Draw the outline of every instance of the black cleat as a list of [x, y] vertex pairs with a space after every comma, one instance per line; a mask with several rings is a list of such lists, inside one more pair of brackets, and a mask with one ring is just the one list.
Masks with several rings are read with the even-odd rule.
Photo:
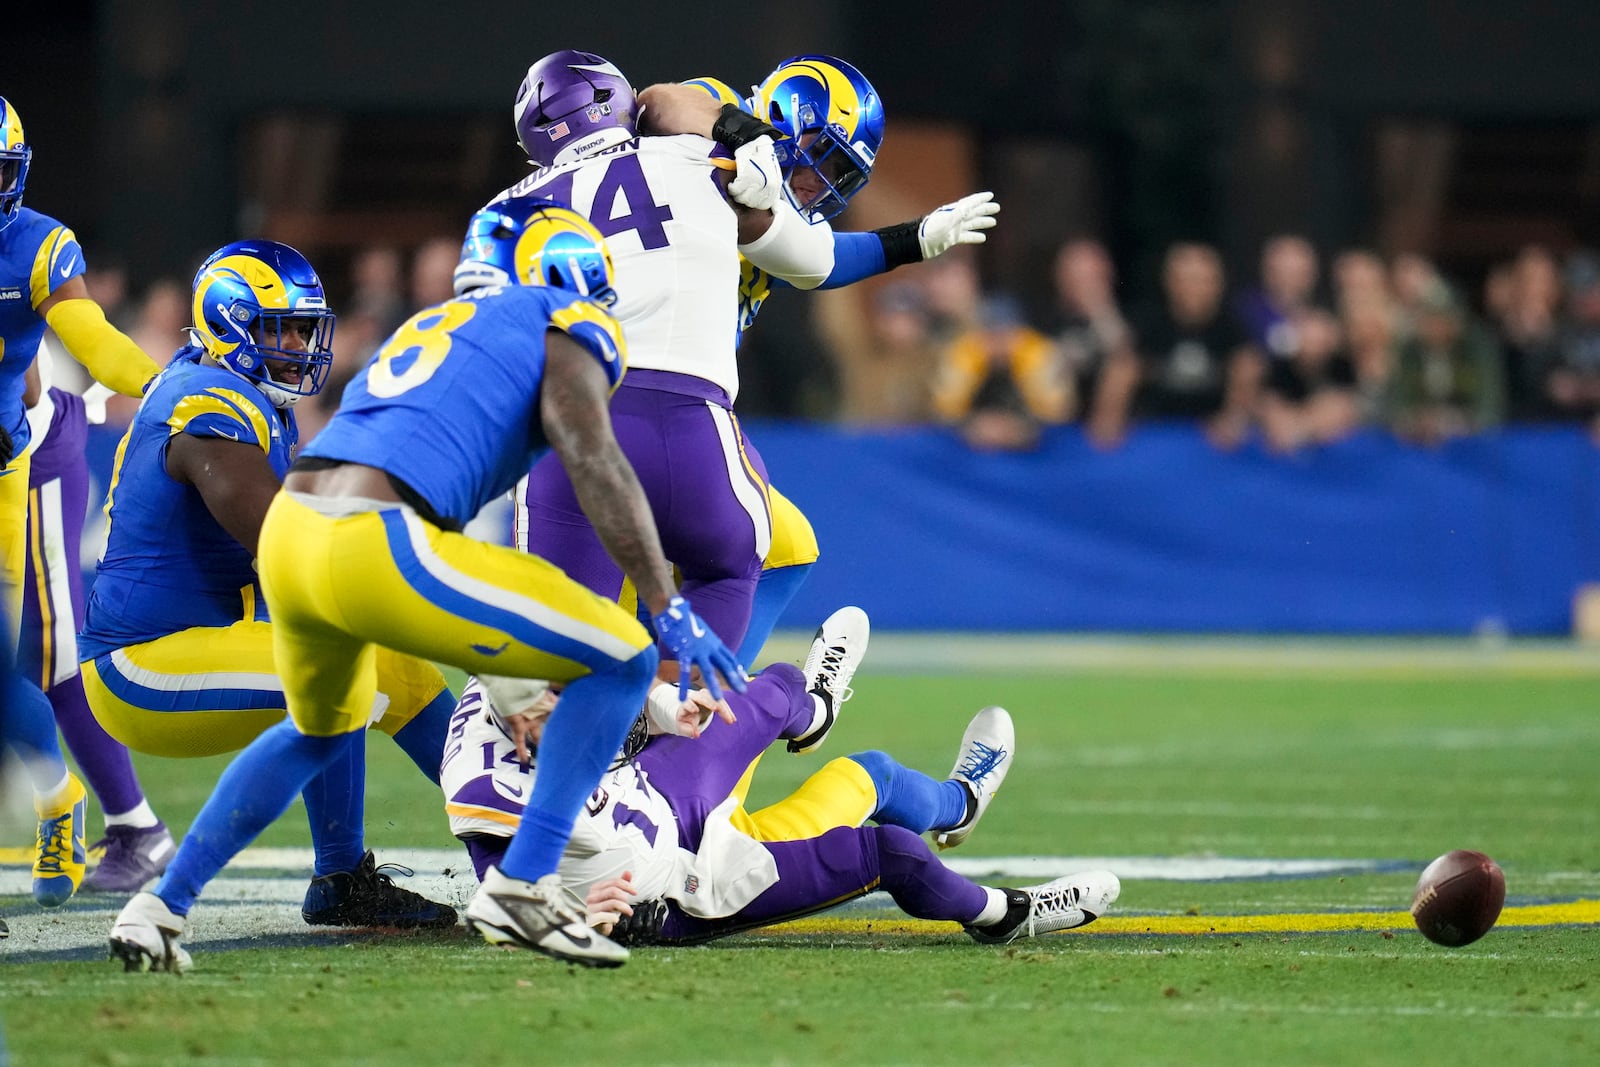
[[409, 876], [415, 872], [396, 864], [377, 865], [373, 851], [368, 850], [356, 869], [313, 878], [301, 909], [304, 922], [313, 925], [349, 927], [442, 928], [456, 925], [457, 913], [451, 906], [430, 901], [416, 893], [396, 886], [388, 871]]

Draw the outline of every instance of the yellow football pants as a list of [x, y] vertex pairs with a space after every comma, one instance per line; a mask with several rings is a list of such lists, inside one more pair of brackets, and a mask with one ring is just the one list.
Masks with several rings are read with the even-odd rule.
[[[193, 628], [142, 644], [127, 647], [81, 664], [85, 695], [97, 719], [111, 736], [134, 750], [164, 757], [208, 756], [240, 749], [287, 714], [286, 696], [273, 659], [273, 623], [250, 620], [227, 627]], [[392, 736], [447, 688], [439, 668], [424, 660], [382, 649], [376, 656], [376, 694], [364, 722]]]
[[595, 595], [541, 558], [437, 528], [403, 505], [330, 518], [282, 490], [272, 502], [261, 531], [257, 565], [273, 622], [274, 653], [292, 719], [306, 735], [331, 736], [359, 729], [367, 720], [377, 686], [376, 657], [378, 646], [460, 667], [468, 672], [565, 681], [630, 660], [652, 643], [639, 621], [613, 602]]

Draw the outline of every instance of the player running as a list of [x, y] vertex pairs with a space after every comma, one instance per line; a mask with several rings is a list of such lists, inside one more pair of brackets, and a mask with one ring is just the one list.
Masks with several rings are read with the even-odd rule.
[[513, 200], [475, 215], [468, 237], [477, 261], [504, 280], [416, 313], [385, 342], [346, 390], [339, 411], [294, 464], [262, 523], [258, 559], [290, 719], [266, 730], [229, 766], [154, 893], [135, 896], [111, 931], [112, 950], [131, 966], [183, 970], [190, 960], [178, 944], [192, 902], [221, 867], [281, 813], [306, 782], [336, 759], [362, 760], [364, 728], [376, 708], [378, 649], [437, 659], [476, 673], [511, 715], [533, 704], [534, 678], [566, 681], [566, 700], [542, 736], [547, 768], [528, 798], [528, 812], [497, 867], [488, 872], [467, 911], [468, 923], [490, 940], [593, 966], [619, 966], [628, 951], [590, 930], [562, 892], [556, 866], [577, 817], [643, 702], [659, 661], [652, 638], [629, 612], [581, 587], [544, 559], [463, 537], [458, 531], [484, 504], [509, 490], [546, 441], [567, 467], [583, 505], [652, 614], [656, 630], [687, 676], [696, 668], [716, 692], [718, 674], [739, 691], [745, 674], [721, 641], [676, 594], [642, 491], [610, 431], [607, 404], [627, 365], [622, 330], [606, 309], [616, 298], [605, 240], [581, 215], [547, 201]]

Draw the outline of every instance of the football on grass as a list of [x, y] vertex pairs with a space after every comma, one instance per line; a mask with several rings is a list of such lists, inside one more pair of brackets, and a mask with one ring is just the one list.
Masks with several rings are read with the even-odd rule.
[[1449, 947], [1463, 946], [1481, 938], [1496, 922], [1505, 900], [1505, 882], [1502, 870], [1490, 857], [1477, 851], [1455, 850], [1439, 857], [1427, 866], [1420, 876], [1410, 909], [1416, 926], [1431, 941]]

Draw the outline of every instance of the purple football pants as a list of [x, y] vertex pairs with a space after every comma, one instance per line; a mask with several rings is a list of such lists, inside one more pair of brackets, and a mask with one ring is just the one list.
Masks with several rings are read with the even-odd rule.
[[48, 393], [54, 409], [51, 425], [31, 457], [27, 559], [18, 660], [19, 671], [44, 689], [54, 709], [57, 725], [106, 814], [118, 815], [136, 808], [144, 798], [127, 749], [104, 731], [88, 707], [78, 667], [77, 632], [84, 605], [80, 559], [80, 548], [88, 498], [89, 473], [86, 460], [87, 422], [81, 397], [52, 387]]
[[[945, 867], [916, 833], [898, 826], [839, 827], [813, 839], [763, 843], [776, 863], [779, 880], [733, 917], [714, 920], [697, 919], [671, 904], [662, 935], [669, 940], [696, 942], [821, 911], [879, 888], [888, 891], [902, 909], [914, 917], [969, 922], [979, 914], [988, 900], [983, 888]], [[728, 797], [751, 762], [779, 737], [792, 736], [809, 725], [814, 709], [801, 671], [782, 662], [768, 667], [752, 681], [746, 694], [729, 696], [738, 721], [732, 726], [717, 722], [698, 739], [669, 736], [655, 738], [636, 758], [654, 787], [669, 800], [678, 819], [681, 844], [692, 851], [699, 846], [706, 816]]]
[[[745, 436], [720, 387], [688, 375], [642, 370], [629, 372], [613, 398], [610, 409], [615, 436], [644, 488], [667, 558], [681, 572], [681, 591], [694, 610], [731, 649], [739, 647], [749, 623], [756, 586], [772, 539], [765, 464]], [[581, 508], [559, 457], [549, 452], [533, 465], [518, 503], [516, 545], [559, 566], [576, 581], [604, 597], [620, 599], [624, 575], [606, 551]]]

